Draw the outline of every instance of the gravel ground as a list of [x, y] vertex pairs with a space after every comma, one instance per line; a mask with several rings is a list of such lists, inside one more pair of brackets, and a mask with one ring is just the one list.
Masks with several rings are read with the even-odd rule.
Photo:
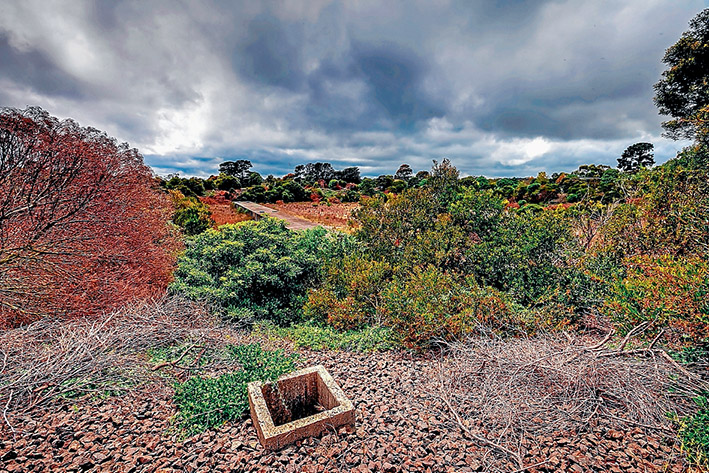
[[[15, 420], [28, 435], [14, 439], [5, 425], [0, 433], [0, 472], [49, 471], [163, 472], [180, 471], [251, 472], [369, 472], [419, 472], [517, 471], [520, 466], [487, 446], [466, 437], [437, 394], [435, 384], [429, 381], [438, 363], [433, 357], [399, 352], [366, 354], [335, 352], [303, 352], [304, 365], [322, 363], [354, 403], [356, 410], [356, 428], [350, 431], [344, 429], [297, 443], [277, 452], [268, 452], [261, 448], [249, 418], [229, 423], [218, 429], [180, 441], [171, 429], [170, 418], [175, 414], [170, 383], [159, 383], [121, 397], [59, 403], [48, 410], [33, 413], [32, 418]], [[567, 471], [572, 472], [597, 471], [624, 472], [687, 471], [677, 446], [653, 432], [625, 426], [623, 430], [603, 419], [595, 419], [583, 432], [556, 432], [553, 436], [527, 439], [522, 446], [524, 466], [538, 465], [527, 470], [533, 472]]]

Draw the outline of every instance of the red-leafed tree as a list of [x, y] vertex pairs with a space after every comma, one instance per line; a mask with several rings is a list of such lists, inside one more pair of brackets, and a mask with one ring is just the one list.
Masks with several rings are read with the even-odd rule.
[[0, 109], [0, 327], [12, 327], [46, 316], [57, 317], [94, 314], [114, 308], [130, 300], [150, 298], [163, 293], [170, 279], [178, 242], [168, 224], [171, 211], [167, 198], [156, 189], [152, 174], [137, 151], [93, 128], [81, 127], [72, 120], [58, 120], [39, 108], [31, 107], [24, 110]]

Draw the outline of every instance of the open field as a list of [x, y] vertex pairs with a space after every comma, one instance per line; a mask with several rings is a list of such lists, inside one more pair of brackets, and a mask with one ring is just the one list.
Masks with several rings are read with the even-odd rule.
[[351, 228], [349, 224], [352, 211], [359, 207], [359, 203], [346, 203], [332, 204], [328, 205], [324, 203], [316, 204], [309, 202], [292, 202], [294, 203], [270, 204], [263, 204], [263, 205], [325, 226], [336, 228], [342, 230], [348, 230]]

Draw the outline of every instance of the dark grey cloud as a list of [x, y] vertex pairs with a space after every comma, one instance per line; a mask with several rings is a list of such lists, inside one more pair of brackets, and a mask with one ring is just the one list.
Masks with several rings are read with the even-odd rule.
[[247, 26], [247, 35], [241, 44], [237, 45], [233, 55], [235, 69], [237, 73], [258, 85], [283, 87], [292, 90], [299, 90], [305, 82], [300, 46], [303, 40], [300, 25], [285, 24], [268, 15], [262, 15], [251, 20]]
[[40, 105], [57, 116], [76, 118], [82, 124], [95, 126], [140, 148], [156, 171], [208, 175], [225, 159], [249, 158], [262, 173], [284, 174], [303, 161], [328, 160], [338, 167], [360, 165], [365, 173], [393, 172], [403, 161], [418, 169], [429, 168], [431, 160], [447, 156], [466, 174], [525, 175], [543, 171], [570, 170], [586, 162], [612, 164], [625, 147], [640, 140], [654, 142], [661, 161], [683, 146], [661, 138], [660, 117], [652, 103], [652, 85], [660, 78], [663, 51], [677, 40], [691, 18], [705, 6], [701, 0], [498, 1], [494, 0], [374, 1], [290, 0], [223, 2], [118, 2], [79, 0], [47, 4], [39, 0], [11, 0], [0, 5], [0, 106]]
[[444, 115], [442, 108], [433, 101], [421, 87], [426, 73], [429, 68], [424, 59], [410, 51], [395, 45], [374, 45], [356, 44], [352, 53], [356, 71], [363, 77], [368, 86], [370, 99], [383, 109], [387, 116], [406, 126], [436, 116]]
[[56, 96], [79, 101], [89, 98], [89, 84], [82, 83], [80, 79], [73, 77], [54, 64], [43, 52], [32, 49], [21, 51], [11, 46], [7, 36], [0, 31], [0, 62], [3, 71], [0, 75], [13, 82], [20, 84], [31, 84], [36, 92], [49, 96]]

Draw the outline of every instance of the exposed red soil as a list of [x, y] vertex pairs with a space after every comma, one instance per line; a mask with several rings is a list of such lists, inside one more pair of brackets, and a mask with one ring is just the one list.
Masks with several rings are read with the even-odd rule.
[[334, 204], [303, 202], [294, 202], [290, 203], [270, 204], [261, 204], [267, 207], [275, 209], [294, 216], [303, 218], [312, 222], [330, 227], [346, 230], [350, 229], [350, 216], [353, 210], [359, 207], [359, 203], [344, 203]]
[[215, 196], [211, 197], [200, 197], [200, 201], [209, 207], [211, 213], [211, 217], [217, 227], [226, 224], [231, 224], [252, 219], [246, 213], [237, 212], [230, 200], [226, 199], [223, 193], [215, 193]]
[[[218, 429], [180, 441], [170, 430], [170, 418], [175, 412], [169, 382], [160, 383], [123, 397], [62, 403], [26, 419], [23, 428], [30, 435], [14, 439], [6, 427], [0, 433], [0, 471], [79, 471], [146, 472], [198, 471], [309, 472], [353, 471], [424, 472], [516, 471], [519, 466], [465, 435], [449, 414], [429, 378], [438, 363], [433, 358], [401, 352], [358, 354], [335, 352], [303, 352], [304, 364], [322, 363], [340, 384], [356, 407], [356, 428], [349, 432], [344, 429], [296, 443], [278, 452], [268, 452], [261, 448], [250, 419], [227, 423]], [[621, 472], [686, 471], [675, 446], [652, 431], [628, 427], [621, 431], [602, 419], [594, 419], [584, 432], [558, 432], [549, 437], [526, 439], [524, 465], [542, 464], [527, 470], [533, 472], [565, 471], [569, 472], [600, 471]]]

